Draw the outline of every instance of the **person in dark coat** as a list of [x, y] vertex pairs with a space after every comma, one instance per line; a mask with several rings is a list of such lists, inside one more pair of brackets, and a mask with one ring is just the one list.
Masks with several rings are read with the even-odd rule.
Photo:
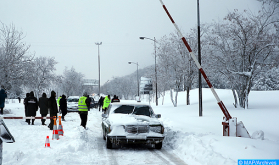
[[[28, 98], [30, 94], [28, 93], [26, 93], [26, 98], [25, 98], [23, 103], [25, 108], [25, 117], [29, 116], [28, 115], [27, 101], [27, 97]], [[28, 122], [27, 118], [25, 122]]]
[[118, 96], [114, 95], [113, 99], [112, 97], [111, 103], [116, 102], [120, 102], [120, 99], [119, 101]]
[[[32, 91], [31, 90], [30, 95], [27, 99], [27, 106], [28, 112], [28, 116], [35, 117], [36, 115], [36, 113], [38, 109], [38, 103], [37, 99], [34, 95], [34, 92]], [[32, 119], [32, 125], [34, 125], [34, 123], [35, 119]], [[30, 125], [30, 119], [27, 119], [28, 124]]]
[[62, 112], [62, 120], [65, 121], [65, 118], [64, 118], [67, 113], [67, 100], [65, 95], [62, 95], [62, 99], [61, 97], [59, 104], [60, 102], [60, 108]]
[[[43, 92], [42, 97], [39, 98], [39, 104], [41, 117], [46, 117], [48, 113], [48, 99], [45, 92], [44, 94]], [[45, 119], [41, 119], [42, 125], [46, 125], [45, 122], [46, 120]]]
[[[51, 91], [51, 96], [48, 100], [48, 106], [50, 113], [50, 117], [52, 117], [56, 116], [57, 119], [58, 108], [56, 98], [56, 93], [53, 91]], [[53, 130], [54, 120], [55, 119], [50, 119], [50, 123], [49, 126], [50, 130]]]
[[19, 98], [18, 96], [19, 104], [21, 101], [20, 96]]
[[98, 102], [99, 106], [99, 112], [102, 107], [103, 106], [103, 102], [104, 98], [101, 96]]
[[1, 86], [2, 89], [0, 91], [0, 106], [1, 112], [0, 112], [2, 116], [3, 114], [3, 110], [5, 106], [5, 100], [7, 97], [6, 91], [5, 91], [3, 86]]
[[90, 108], [92, 100], [89, 96], [88, 94], [87, 97], [87, 102], [89, 102], [88, 111], [90, 111]]

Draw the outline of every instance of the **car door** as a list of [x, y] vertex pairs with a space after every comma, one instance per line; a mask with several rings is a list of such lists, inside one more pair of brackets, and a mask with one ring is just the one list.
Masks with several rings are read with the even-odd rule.
[[105, 111], [107, 112], [102, 115], [102, 124], [103, 134], [105, 135], [107, 133], [110, 126], [109, 115], [111, 109], [111, 105], [109, 105], [108, 109]]

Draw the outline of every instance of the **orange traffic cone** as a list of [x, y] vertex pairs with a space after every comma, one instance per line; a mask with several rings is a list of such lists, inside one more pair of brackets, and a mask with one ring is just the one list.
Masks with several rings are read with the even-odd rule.
[[59, 140], [59, 137], [56, 123], [56, 116], [54, 116], [54, 121], [53, 130], [52, 141], [54, 139]]
[[46, 137], [45, 147], [50, 147], [49, 136]]
[[61, 121], [61, 116], [59, 116], [59, 120], [58, 133], [60, 137], [60, 135], [63, 136], [64, 130], [63, 132], [63, 127]]

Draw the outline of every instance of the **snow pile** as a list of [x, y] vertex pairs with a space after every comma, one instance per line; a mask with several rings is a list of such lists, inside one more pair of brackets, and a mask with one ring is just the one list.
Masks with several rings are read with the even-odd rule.
[[252, 134], [252, 138], [255, 139], [259, 139], [264, 140], [264, 132], [262, 130], [258, 130], [260, 131], [257, 131]]

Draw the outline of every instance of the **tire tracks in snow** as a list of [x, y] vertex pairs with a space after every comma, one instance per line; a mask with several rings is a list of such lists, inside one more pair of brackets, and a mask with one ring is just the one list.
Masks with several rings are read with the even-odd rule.
[[[188, 165], [185, 162], [178, 157], [173, 154], [168, 153], [167, 151], [163, 149], [159, 150], [149, 149], [150, 152], [161, 160], [166, 164], [169, 165], [173, 164], [178, 165]], [[161, 156], [162, 155], [164, 156]], [[168, 159], [165, 159], [166, 158]]]

